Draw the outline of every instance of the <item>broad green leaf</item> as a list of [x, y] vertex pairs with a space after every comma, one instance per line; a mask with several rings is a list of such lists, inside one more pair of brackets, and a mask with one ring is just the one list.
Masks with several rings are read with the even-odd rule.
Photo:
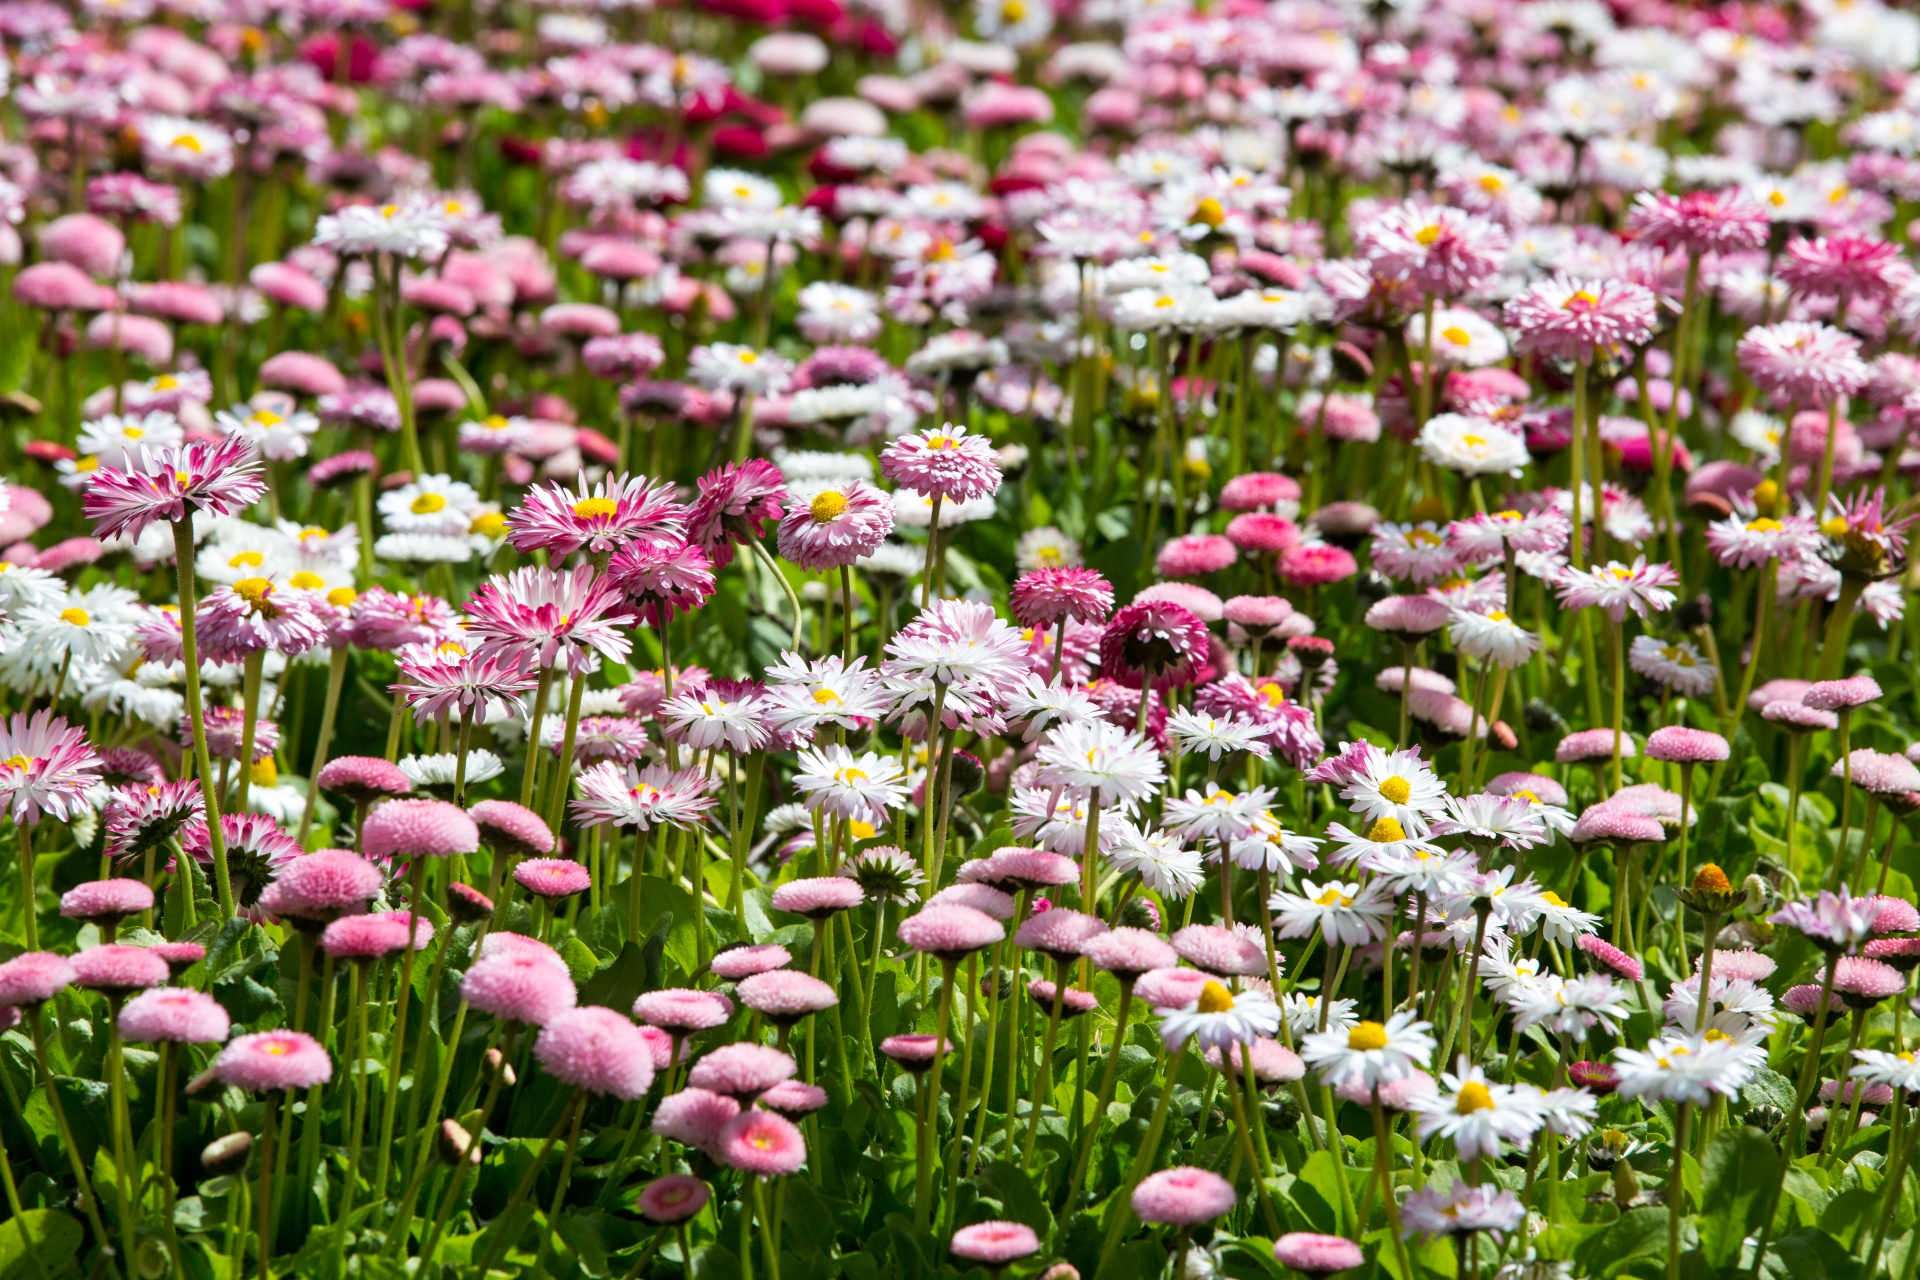
[[1737, 1263], [1743, 1239], [1758, 1229], [1767, 1198], [1779, 1170], [1779, 1156], [1773, 1144], [1757, 1129], [1743, 1126], [1716, 1133], [1701, 1161], [1702, 1189], [1698, 1227], [1701, 1250], [1715, 1269]]

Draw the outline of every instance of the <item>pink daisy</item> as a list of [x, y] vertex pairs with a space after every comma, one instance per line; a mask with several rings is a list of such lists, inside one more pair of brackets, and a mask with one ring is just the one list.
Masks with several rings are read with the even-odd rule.
[[1103, 622], [1111, 612], [1114, 601], [1113, 589], [1104, 576], [1094, 570], [1074, 567], [1040, 569], [1021, 575], [1013, 584], [1010, 594], [1010, 612], [1023, 627], [1049, 628], [1066, 619], [1083, 623]]
[[780, 556], [808, 571], [822, 572], [848, 565], [871, 554], [893, 529], [893, 505], [888, 496], [866, 482], [857, 479], [835, 488], [823, 489], [806, 502], [795, 502], [788, 507], [778, 526], [778, 545]]
[[645, 1095], [653, 1080], [652, 1055], [637, 1027], [619, 1013], [601, 1006], [584, 1006], [553, 1015], [542, 1028], [534, 1047], [534, 1055], [546, 1071], [561, 1082], [594, 1094], [631, 1102]]
[[105, 539], [123, 536], [135, 541], [154, 522], [177, 522], [196, 512], [215, 517], [237, 514], [256, 503], [265, 491], [258, 460], [251, 445], [239, 436], [228, 436], [215, 443], [197, 443], [130, 452], [122, 467], [102, 467], [94, 473], [82, 501], [83, 514], [94, 522], [95, 536]]
[[332, 1064], [325, 1050], [313, 1037], [297, 1031], [275, 1030], [242, 1036], [229, 1043], [216, 1060], [213, 1069], [222, 1082], [249, 1092], [267, 1092], [304, 1089], [331, 1080]]
[[1614, 354], [1639, 345], [1650, 339], [1657, 317], [1657, 301], [1650, 289], [1622, 280], [1585, 280], [1558, 275], [1527, 287], [1506, 304], [1503, 317], [1519, 352], [1588, 363], [1598, 354]]
[[890, 444], [880, 457], [880, 473], [902, 487], [928, 499], [940, 498], [952, 503], [962, 503], [993, 496], [1001, 486], [1001, 475], [990, 438], [969, 434], [966, 427], [949, 423], [937, 431], [907, 435]]
[[1219, 1175], [1205, 1169], [1190, 1167], [1174, 1167], [1150, 1174], [1135, 1187], [1131, 1199], [1133, 1210], [1142, 1222], [1187, 1228], [1219, 1218], [1232, 1210], [1238, 1200], [1232, 1184]]
[[564, 661], [569, 677], [585, 676], [596, 654], [606, 661], [624, 662], [631, 646], [624, 629], [636, 620], [610, 579], [583, 564], [568, 571], [529, 566], [486, 580], [467, 603], [468, 631], [481, 640], [474, 655], [477, 660], [493, 656], [524, 661], [540, 668], [552, 668]]
[[1137, 689], [1150, 682], [1184, 683], [1209, 656], [1209, 637], [1204, 623], [1189, 610], [1166, 602], [1133, 603], [1117, 611], [1107, 624], [1100, 643], [1101, 675]]
[[590, 488], [583, 477], [575, 491], [554, 483], [534, 487], [520, 506], [507, 516], [507, 543], [523, 553], [545, 548], [556, 560], [583, 548], [596, 553], [610, 552], [637, 542], [657, 542], [680, 539], [685, 532], [687, 509], [673, 498], [672, 484], [623, 475], [599, 481]]
[[985, 1266], [996, 1272], [1013, 1262], [1038, 1252], [1041, 1243], [1033, 1229], [1023, 1224], [1002, 1220], [990, 1220], [969, 1225], [955, 1230], [948, 1247], [955, 1257]]
[[716, 570], [726, 567], [734, 557], [734, 545], [763, 538], [767, 522], [779, 520], [786, 495], [784, 478], [776, 466], [762, 459], [750, 459], [742, 463], [729, 463], [698, 480], [698, 496], [687, 518], [686, 538], [700, 547]]
[[794, 1173], [804, 1166], [806, 1159], [805, 1141], [799, 1129], [783, 1116], [765, 1110], [751, 1109], [738, 1114], [722, 1128], [716, 1146], [716, 1154], [722, 1163], [754, 1176], [771, 1177]]
[[224, 1007], [210, 995], [190, 988], [176, 987], [159, 987], [139, 993], [129, 999], [119, 1012], [118, 1024], [122, 1037], [130, 1042], [217, 1043], [225, 1041], [230, 1032], [230, 1018]]
[[1749, 329], [1736, 346], [1736, 359], [1758, 388], [1794, 406], [1825, 406], [1864, 387], [1871, 372], [1860, 356], [1860, 340], [1831, 326], [1809, 321], [1787, 321]]

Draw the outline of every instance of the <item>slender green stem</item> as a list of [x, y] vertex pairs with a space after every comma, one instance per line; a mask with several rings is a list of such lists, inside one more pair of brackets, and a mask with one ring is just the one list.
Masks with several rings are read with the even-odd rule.
[[223, 921], [234, 914], [234, 902], [223, 830], [220, 820], [219, 798], [206, 741], [198, 655], [196, 643], [194, 545], [191, 513], [171, 525], [174, 533], [184, 671], [185, 712], [190, 727], [194, 758], [206, 812], [205, 825], [215, 869], [216, 897]]

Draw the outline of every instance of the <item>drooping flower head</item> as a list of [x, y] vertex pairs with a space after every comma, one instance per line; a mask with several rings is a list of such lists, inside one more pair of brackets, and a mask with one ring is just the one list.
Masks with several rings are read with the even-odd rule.
[[530, 667], [549, 668], [564, 665], [570, 678], [585, 676], [595, 655], [612, 662], [624, 661], [631, 644], [624, 630], [635, 618], [612, 581], [585, 564], [566, 571], [530, 565], [484, 582], [468, 603], [468, 632], [480, 638], [475, 660], [496, 656], [506, 660], [521, 659]]

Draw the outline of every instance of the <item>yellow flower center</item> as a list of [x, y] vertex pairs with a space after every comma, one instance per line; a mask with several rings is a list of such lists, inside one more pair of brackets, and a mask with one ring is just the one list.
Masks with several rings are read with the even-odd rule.
[[1592, 308], [1598, 304], [1598, 297], [1585, 290], [1578, 290], [1568, 297], [1563, 304], [1563, 309], [1570, 310], [1580, 310]]
[[357, 599], [358, 593], [351, 587], [342, 586], [331, 590], [327, 594], [326, 598], [331, 605], [343, 608], [351, 606]]
[[837, 491], [827, 490], [813, 497], [809, 509], [813, 520], [820, 524], [830, 523], [840, 517], [848, 505], [846, 497]]
[[575, 515], [584, 520], [589, 520], [610, 517], [618, 511], [618, 505], [614, 500], [604, 497], [591, 497], [575, 503], [572, 508]]
[[869, 780], [869, 775], [862, 770], [849, 766], [835, 771], [834, 777], [839, 782], [850, 785], [854, 783]]
[[257, 551], [250, 550], [237, 553], [229, 559], [229, 568], [258, 568], [264, 563], [264, 555]]
[[1469, 448], [1483, 448], [1487, 443], [1484, 437], [1472, 433], [1461, 436], [1461, 443]]
[[28, 770], [35, 763], [33, 759], [23, 754], [17, 754], [0, 761], [0, 767], [22, 771]]
[[1384, 817], [1373, 823], [1368, 832], [1368, 840], [1377, 843], [1385, 843], [1401, 841], [1407, 838], [1402, 824], [1392, 817]]
[[1217, 981], [1209, 980], [1205, 984], [1197, 1001], [1197, 1011], [1202, 1013], [1217, 1014], [1229, 1011], [1235, 1006], [1232, 995], [1227, 988]]
[[738, 359], [741, 364], [750, 366], [757, 363], [758, 355], [755, 351], [743, 351], [738, 354]]
[[852, 819], [848, 825], [849, 832], [855, 839], [870, 839], [876, 835], [876, 829], [873, 825], [857, 819]]
[[138, 440], [143, 438], [145, 433], [142, 428], [131, 426], [127, 426], [122, 428], [122, 434], [125, 439]]
[[1384, 1049], [1389, 1042], [1384, 1025], [1373, 1021], [1361, 1021], [1349, 1029], [1348, 1048], [1354, 1051], [1374, 1051]]
[[1481, 176], [1478, 180], [1478, 184], [1482, 190], [1490, 194], [1495, 194], [1504, 189], [1504, 181], [1497, 175], [1489, 173]]
[[824, 706], [843, 701], [832, 689], [822, 688], [813, 693], [812, 698], [818, 704]]
[[1352, 898], [1344, 894], [1338, 888], [1329, 888], [1321, 893], [1314, 901], [1317, 905], [1326, 906], [1339, 906], [1343, 907], [1351, 905]]
[[249, 417], [249, 422], [256, 426], [269, 427], [278, 426], [285, 421], [280, 415], [264, 409], [257, 411]]
[[266, 756], [251, 766], [251, 780], [253, 784], [261, 786], [276, 786], [278, 781], [277, 767], [272, 756]]
[[1462, 1085], [1457, 1095], [1454, 1109], [1457, 1114], [1465, 1115], [1476, 1111], [1493, 1109], [1494, 1105], [1490, 1091], [1486, 1085], [1478, 1081], [1469, 1081]]
[[422, 515], [436, 513], [444, 509], [447, 505], [446, 499], [442, 494], [434, 492], [424, 492], [415, 497], [409, 506], [413, 513]]
[[303, 590], [313, 590], [325, 586], [325, 580], [318, 575], [308, 571], [303, 570], [295, 572], [289, 579], [289, 586]]
[[1439, 336], [1452, 344], [1462, 348], [1470, 346], [1472, 342], [1471, 334], [1459, 326], [1450, 326], [1441, 331]]
[[1823, 534], [1830, 538], [1840, 539], [1845, 537], [1848, 531], [1848, 524], [1845, 518], [1840, 516], [1835, 516], [1823, 522], [1820, 527]]
[[1784, 527], [1781, 521], [1768, 517], [1759, 517], [1747, 523], [1746, 528], [1750, 532], [1768, 533], [1781, 531]]
[[507, 527], [505, 518], [500, 512], [483, 512], [475, 517], [470, 523], [469, 533], [490, 539], [499, 538], [505, 534]]
[[1211, 197], [1207, 197], [1198, 201], [1191, 216], [1191, 222], [1213, 228], [1219, 228], [1225, 221], [1225, 212], [1218, 200]]
[[238, 581], [232, 586], [235, 593], [252, 602], [260, 602], [272, 591], [272, 584], [268, 579], [260, 577], [249, 577]]
[[1403, 776], [1393, 775], [1381, 782], [1378, 789], [1383, 798], [1396, 805], [1406, 804], [1411, 797], [1411, 784]]
[[959, 448], [957, 440], [952, 437], [944, 435], [933, 435], [928, 438], [925, 447], [930, 451], [941, 451]]
[[1022, 0], [1003, 0], [1000, 10], [1001, 18], [1009, 24], [1021, 22], [1026, 14], [1026, 7]]
[[171, 147], [191, 152], [197, 154], [202, 153], [204, 149], [199, 139], [192, 134], [182, 133], [174, 137], [170, 143]]
[[1441, 228], [1437, 223], [1423, 227], [1413, 237], [1422, 247], [1430, 247], [1438, 241], [1442, 233]]
[[1555, 892], [1551, 890], [1545, 890], [1542, 895], [1544, 900], [1550, 905], [1557, 908], [1566, 908], [1569, 904]]
[[61, 612], [60, 617], [63, 621], [78, 627], [84, 627], [90, 624], [90, 615], [85, 609], [74, 607], [68, 607]]

